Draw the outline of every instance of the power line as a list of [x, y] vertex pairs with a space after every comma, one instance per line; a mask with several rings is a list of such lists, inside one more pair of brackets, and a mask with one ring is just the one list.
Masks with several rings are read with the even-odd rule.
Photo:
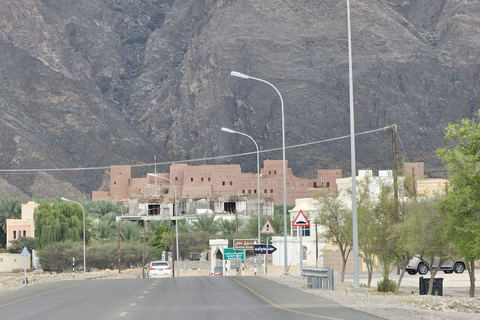
[[[76, 171], [99, 170], [107, 170], [113, 167], [123, 167], [127, 166], [134, 167], [146, 167], [155, 165], [155, 163], [123, 165], [115, 165], [100, 167], [71, 168], [62, 168], [40, 169], [0, 169], [0, 173], [30, 173], [43, 172], [66, 171]], [[196, 159], [171, 161], [156, 163], [156, 165], [166, 165], [176, 163], [187, 163], [221, 159], [237, 157], [248, 155], [256, 154], [256, 150], [251, 152], [242, 153], [238, 154], [219, 156]], [[290, 146], [286, 146], [285, 149], [290, 149], [308, 146], [349, 138], [349, 134], [344, 136], [312, 142]], [[392, 125], [381, 128], [354, 134], [358, 136], [386, 130], [393, 127]], [[272, 148], [274, 149], [259, 150], [259, 153], [266, 153], [283, 150], [281, 148]]]

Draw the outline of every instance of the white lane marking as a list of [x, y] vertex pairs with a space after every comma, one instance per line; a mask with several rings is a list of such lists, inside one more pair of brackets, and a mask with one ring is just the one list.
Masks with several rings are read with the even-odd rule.
[[126, 316], [127, 312], [123, 312], [118, 315], [121, 317], [122, 317]]
[[138, 299], [143, 299], [145, 297], [143, 296], [139, 296]]
[[147, 294], [148, 294], [148, 291], [145, 291], [142, 293]]
[[130, 306], [133, 307], [137, 305], [137, 303], [131, 303]]

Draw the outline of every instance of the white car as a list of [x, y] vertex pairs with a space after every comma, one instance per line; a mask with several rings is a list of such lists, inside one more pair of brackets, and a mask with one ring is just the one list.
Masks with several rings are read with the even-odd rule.
[[151, 261], [149, 265], [147, 271], [147, 278], [161, 278], [172, 277], [172, 271], [170, 266], [168, 262], [166, 261]]
[[[417, 257], [414, 257], [409, 260], [406, 267], [406, 271], [411, 275], [415, 275], [417, 272], [421, 275], [425, 275], [429, 270], [427, 266]], [[441, 271], [444, 271], [444, 273], [463, 273], [465, 269], [465, 261], [461, 260], [457, 260], [453, 261], [449, 260], [444, 262], [443, 263], [440, 268]], [[435, 269], [438, 268], [438, 259], [435, 259], [432, 267]]]

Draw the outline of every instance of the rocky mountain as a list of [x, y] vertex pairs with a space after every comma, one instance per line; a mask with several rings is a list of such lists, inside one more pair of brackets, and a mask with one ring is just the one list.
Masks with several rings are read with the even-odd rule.
[[[325, 142], [287, 149], [286, 157], [295, 175], [312, 179], [319, 168], [343, 168], [347, 176], [350, 171], [350, 139], [336, 139], [350, 134], [346, 1], [326, 0], [4, 0], [0, 2], [0, 174], [0, 191], [27, 195], [39, 194], [86, 198], [103, 184], [109, 165], [135, 165], [135, 175], [151, 171], [154, 154], [159, 163], [229, 155], [256, 150], [249, 139], [219, 131], [223, 126], [251, 135], [263, 151], [281, 147], [281, 106], [278, 94], [268, 84], [229, 76], [232, 70], [268, 81], [280, 91], [284, 102], [286, 145], [291, 146], [320, 141]], [[467, 0], [351, 0], [351, 15], [355, 114], [355, 131], [362, 134], [356, 138], [357, 169], [392, 169], [392, 124], [398, 127], [398, 160], [425, 162], [427, 174], [433, 178], [447, 175], [434, 150], [447, 145], [443, 138], [447, 125], [476, 115], [479, 108], [480, 54], [480, 2]], [[256, 160], [254, 155], [190, 163], [241, 163], [243, 170], [256, 171]], [[281, 151], [261, 153], [261, 159], [281, 159]], [[66, 168], [92, 168], [88, 170], [51, 170]], [[15, 169], [33, 169], [27, 172], [9, 171]]]

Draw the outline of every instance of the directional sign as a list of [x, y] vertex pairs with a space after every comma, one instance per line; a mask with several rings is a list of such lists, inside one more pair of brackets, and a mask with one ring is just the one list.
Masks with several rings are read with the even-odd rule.
[[294, 221], [293, 220], [292, 226], [300, 226], [304, 227], [306, 226], [310, 226], [310, 223], [304, 214], [302, 210], [300, 210], [297, 216]]
[[232, 248], [225, 248], [224, 251], [224, 260], [245, 260], [245, 250], [235, 250]]
[[274, 234], [275, 232], [275, 231], [272, 225], [268, 219], [259, 233], [268, 234]]
[[254, 250], [254, 245], [258, 243], [258, 239], [234, 239], [233, 242], [233, 246], [235, 250]]
[[[267, 252], [267, 245], [265, 244], [255, 244], [254, 247], [254, 253], [257, 254], [266, 254]], [[269, 245], [268, 248], [268, 254], [271, 254], [277, 250], [277, 248], [272, 245]]]

